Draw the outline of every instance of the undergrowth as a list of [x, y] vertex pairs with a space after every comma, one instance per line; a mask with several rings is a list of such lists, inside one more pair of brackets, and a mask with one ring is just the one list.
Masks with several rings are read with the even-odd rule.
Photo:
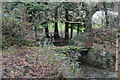
[[[27, 47], [24, 49], [9, 48], [4, 50], [3, 49], [3, 60], [4, 58], [3, 67], [4, 65], [3, 76], [5, 78], [36, 78], [67, 78], [75, 78], [82, 77], [82, 74], [80, 74], [79, 63], [77, 63], [75, 59], [59, 52], [57, 52], [51, 48], [54, 48], [52, 47], [48, 48], [38, 47]], [[4, 55], [4, 54], [8, 53], [6, 54], [8, 55]], [[14, 55], [11, 55], [12, 54]]]

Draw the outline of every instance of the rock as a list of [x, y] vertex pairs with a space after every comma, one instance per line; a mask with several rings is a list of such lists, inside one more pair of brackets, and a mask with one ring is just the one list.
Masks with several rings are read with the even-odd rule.
[[84, 40], [84, 36], [82, 34], [78, 34], [76, 35], [69, 41], [69, 45], [74, 46], [80, 46], [84, 44], [83, 42]]
[[108, 51], [98, 50], [93, 50], [89, 51], [89, 52], [87, 56], [87, 63], [94, 66], [101, 68], [105, 68], [110, 67], [110, 62], [109, 57], [110, 59], [110, 53]]
[[111, 64], [113, 64], [112, 58], [114, 57], [112, 56], [111, 55], [108, 51], [101, 50], [91, 49], [89, 52], [89, 49], [85, 51], [84, 50], [80, 51], [81, 56], [78, 58], [78, 62], [79, 61], [83, 64], [85, 64], [93, 66], [100, 68], [106, 68], [104, 69], [108, 68], [107, 69], [111, 68]]

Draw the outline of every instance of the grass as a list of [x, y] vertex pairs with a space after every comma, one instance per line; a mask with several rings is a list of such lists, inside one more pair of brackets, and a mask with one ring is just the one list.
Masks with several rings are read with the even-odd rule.
[[9, 49], [3, 49], [2, 53], [5, 54], [17, 54], [18, 53], [18, 49], [17, 51], [16, 48], [12, 46], [12, 47], [7, 48]]
[[[60, 33], [61, 31], [64, 32], [65, 30], [65, 24], [63, 23], [58, 22], [58, 29]], [[49, 25], [49, 30], [52, 30], [53, 32], [54, 28], [54, 24], [52, 23], [50, 24]], [[76, 28], [75, 30], [74, 28], [73, 32], [77, 32]], [[69, 29], [69, 33], [71, 31], [70, 27]]]
[[[64, 32], [65, 30], [65, 23], [58, 22], [58, 29], [60, 33], [61, 31]], [[49, 30], [54, 31], [54, 23], [49, 23], [48, 26], [49, 26]], [[92, 25], [92, 28], [100, 28], [104, 26], [101, 25]], [[75, 29], [74, 28], [73, 33], [76, 32], [77, 32], [77, 28], [76, 25], [74, 25]], [[84, 27], [80, 29], [83, 33], [85, 28], [84, 29]], [[39, 28], [44, 28], [41, 26], [39, 26]], [[71, 31], [70, 27], [69, 29], [69, 33]]]
[[[58, 22], [58, 30], [64, 32], [65, 30], [65, 24], [63, 23]], [[54, 29], [54, 24], [52, 23], [50, 24], [49, 25], [49, 29], [53, 31]], [[92, 28], [100, 28], [104, 26], [101, 25], [93, 25]], [[83, 33], [85, 28], [84, 29], [84, 27], [80, 29]], [[73, 30], [73, 32], [77, 32], [77, 28]], [[71, 31], [70, 27], [69, 29], [69, 33]]]
[[[65, 24], [58, 22], [58, 27], [59, 25], [58, 30], [64, 31], [65, 30], [65, 26], [64, 28]], [[49, 29], [52, 30], [54, 30], [54, 24], [52, 23], [49, 24]]]
[[93, 25], [92, 28], [100, 28], [104, 26], [101, 25]]

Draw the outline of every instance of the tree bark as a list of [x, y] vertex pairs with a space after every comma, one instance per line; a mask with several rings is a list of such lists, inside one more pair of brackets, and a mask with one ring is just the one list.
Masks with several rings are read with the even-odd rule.
[[75, 25], [71, 23], [71, 39], [73, 36], [73, 28], [74, 26], [72, 25]]
[[[67, 22], [66, 21], [65, 23], [65, 40], [68, 40], [69, 38], [69, 23]], [[65, 16], [66, 20], [67, 21], [68, 21], [68, 10], [66, 8], [65, 12]]]
[[45, 29], [45, 33], [47, 38], [50, 38], [49, 33], [48, 25]]
[[84, 21], [85, 23], [84, 27], [86, 28], [85, 31], [88, 32], [86, 31], [91, 32], [92, 30], [92, 20], [91, 19], [94, 13], [100, 9], [100, 8], [103, 4], [103, 2], [101, 2], [97, 3], [91, 10], [87, 10], [86, 8], [86, 16]]
[[37, 28], [38, 27], [34, 26], [35, 32], [35, 36], [37, 40]]
[[91, 12], [86, 12], [85, 23], [84, 22], [85, 32], [91, 32], [92, 28], [92, 19], [91, 21], [92, 15], [89, 13]]
[[86, 14], [84, 22], [85, 32], [87, 32], [86, 38], [85, 42], [86, 40], [86, 44], [84, 44], [88, 47], [94, 46], [93, 45], [94, 37], [94, 33], [91, 31], [93, 31], [92, 28], [92, 17], [95, 12], [98, 11], [103, 4], [103, 2], [100, 2], [96, 4], [93, 8], [94, 9], [88, 10], [86, 8]]
[[103, 5], [105, 13], [105, 26], [108, 27], [109, 21], [108, 20], [109, 18], [107, 12], [106, 3], [104, 1]]
[[79, 32], [80, 24], [78, 22], [77, 26], [78, 24], [77, 29], [77, 34], [79, 34]]
[[[60, 36], [59, 35], [58, 27], [58, 23], [59, 22], [55, 22], [54, 34], [54, 38], [55, 40], [59, 40]], [[58, 8], [56, 8], [55, 11], [55, 20], [57, 21], [58, 13]]]

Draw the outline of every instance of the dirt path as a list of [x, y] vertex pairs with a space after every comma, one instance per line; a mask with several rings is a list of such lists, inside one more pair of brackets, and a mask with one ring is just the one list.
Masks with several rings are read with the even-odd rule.
[[80, 65], [81, 70], [84, 77], [97, 78], [111, 78], [109, 77], [113, 78], [116, 77], [115, 73], [113, 72], [108, 72], [110, 71], [100, 69], [93, 67], [85, 65]]

